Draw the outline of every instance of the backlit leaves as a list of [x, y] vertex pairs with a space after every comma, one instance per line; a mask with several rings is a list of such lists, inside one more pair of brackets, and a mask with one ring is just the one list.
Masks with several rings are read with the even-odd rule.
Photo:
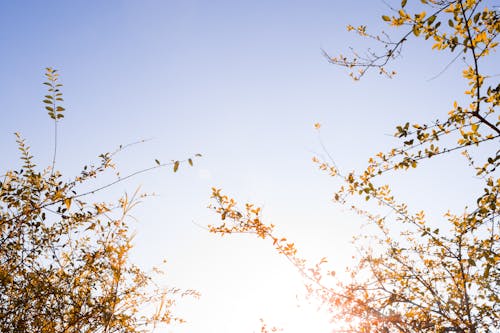
[[[249, 204], [239, 208], [235, 200], [214, 189], [213, 196], [216, 203], [212, 208], [221, 216], [222, 224], [209, 230], [222, 235], [234, 233], [251, 233], [271, 241], [277, 251], [287, 257], [304, 277], [308, 295], [316, 298], [331, 315], [331, 319], [341, 332], [388, 333], [398, 332], [417, 333], [455, 332], [470, 333], [492, 333], [500, 330], [500, 185], [498, 176], [500, 125], [498, 110], [500, 96], [497, 72], [486, 73], [485, 58], [495, 54], [500, 26], [498, 13], [477, 0], [449, 1], [420, 0], [421, 7], [403, 0], [401, 6], [382, 18], [389, 26], [404, 30], [401, 38], [392, 40], [388, 34], [372, 35], [365, 25], [347, 27], [348, 31], [378, 43], [381, 51], [370, 48], [365, 54], [353, 50], [351, 55], [326, 56], [331, 63], [348, 68], [356, 81], [373, 69], [390, 78], [396, 73], [386, 67], [401, 54], [403, 46], [413, 38], [422, 38], [428, 41], [431, 50], [459, 53], [454, 59], [463, 58], [466, 65], [462, 73], [467, 86], [465, 95], [451, 99], [449, 110], [433, 110], [435, 120], [422, 123], [406, 122], [396, 127], [395, 138], [401, 140], [401, 144], [370, 158], [366, 167], [359, 171], [341, 172], [332, 160], [312, 159], [319, 169], [340, 180], [341, 184], [333, 196], [334, 201], [350, 209], [376, 228], [377, 234], [360, 236], [355, 243], [360, 247], [357, 262], [350, 270], [350, 281], [329, 280], [336, 274], [323, 268], [324, 261], [314, 265], [299, 257], [294, 243], [274, 234], [274, 225], [264, 223], [259, 211]], [[483, 191], [468, 197], [473, 204], [458, 213], [447, 212], [440, 221], [431, 221], [422, 210], [413, 211], [393, 194], [389, 184], [381, 183], [381, 175], [398, 170], [409, 170], [432, 158], [447, 156], [460, 151], [483, 184]], [[372, 241], [373, 247], [366, 246], [362, 241], [367, 237]], [[365, 200], [376, 205], [364, 207]]]
[[[81, 332], [149, 332], [158, 324], [185, 321], [173, 314], [172, 310], [178, 299], [187, 296], [199, 296], [196, 291], [159, 286], [154, 283], [153, 276], [130, 263], [128, 256], [131, 247], [132, 233], [129, 228], [129, 213], [144, 196], [136, 192], [132, 197], [125, 195], [115, 202], [88, 202], [89, 196], [123, 180], [150, 169], [142, 170], [94, 189], [89, 182], [115, 167], [112, 157], [129, 145], [121, 147], [115, 152], [101, 154], [99, 163], [83, 167], [79, 175], [68, 179], [52, 167], [41, 170], [37, 169], [29, 148], [20, 134], [16, 133], [16, 139], [22, 162], [21, 168], [6, 171], [0, 179], [0, 332], [46, 333]], [[43, 100], [46, 110], [55, 123], [63, 117], [62, 97], [57, 71], [47, 67], [46, 75], [49, 92]]]

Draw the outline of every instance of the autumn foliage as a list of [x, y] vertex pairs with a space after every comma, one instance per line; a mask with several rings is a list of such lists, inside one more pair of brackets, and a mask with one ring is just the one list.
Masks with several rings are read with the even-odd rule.
[[[2, 175], [0, 183], [0, 332], [46, 333], [63, 332], [145, 332], [162, 323], [183, 322], [182, 318], [175, 316], [172, 310], [178, 298], [185, 296], [198, 296], [196, 291], [156, 285], [154, 276], [162, 272], [155, 268], [152, 273], [147, 273], [129, 261], [132, 237], [128, 218], [131, 210], [145, 196], [136, 192], [131, 196], [125, 194], [115, 202], [98, 202], [90, 200], [91, 194], [101, 191], [133, 175], [126, 176], [97, 187], [90, 186], [107, 171], [114, 168], [113, 157], [127, 147], [120, 147], [116, 152], [100, 154], [98, 164], [85, 166], [80, 173], [69, 179], [55, 169], [57, 145], [57, 124], [64, 116], [63, 99], [57, 71], [48, 67], [46, 73], [48, 92], [43, 102], [50, 118], [54, 120], [56, 141], [52, 166], [42, 169], [38, 168], [27, 144], [20, 134], [16, 134], [22, 164], [19, 169], [9, 169]], [[170, 164], [176, 170], [180, 162], [174, 161]], [[166, 166], [160, 164], [151, 168]], [[134, 174], [152, 169], [148, 168]]]
[[[335, 281], [335, 272], [326, 267], [326, 257], [315, 265], [301, 257], [294, 243], [274, 233], [273, 225], [264, 222], [259, 209], [250, 204], [239, 207], [235, 200], [213, 188], [213, 210], [221, 216], [221, 225], [210, 226], [210, 231], [217, 234], [252, 233], [272, 243], [277, 251], [291, 261], [303, 276], [308, 294], [325, 307], [339, 332], [498, 332], [500, 328], [500, 182], [497, 169], [500, 162], [498, 143], [500, 135], [500, 88], [497, 77], [483, 65], [486, 58], [495, 56], [498, 44], [496, 39], [500, 30], [499, 13], [477, 0], [457, 1], [423, 0], [409, 4], [403, 0], [400, 7], [381, 17], [389, 26], [404, 30], [403, 36], [393, 41], [388, 34], [370, 34], [366, 26], [347, 26], [349, 30], [382, 46], [379, 51], [371, 49], [362, 55], [355, 50], [349, 55], [332, 56], [325, 54], [332, 64], [348, 68], [352, 77], [357, 81], [372, 69], [389, 78], [397, 74], [388, 67], [401, 54], [403, 45], [416, 38], [422, 38], [430, 43], [431, 50], [449, 52], [452, 62], [461, 57], [467, 57], [462, 75], [468, 86], [464, 93], [469, 100], [466, 104], [451, 100], [449, 110], [434, 110], [436, 119], [422, 124], [405, 123], [397, 127], [394, 135], [402, 143], [388, 151], [376, 153], [363, 170], [345, 172], [337, 168], [334, 161], [313, 158], [314, 163], [329, 176], [339, 179], [343, 184], [333, 194], [335, 202], [351, 209], [379, 231], [372, 235], [374, 246], [364, 246], [359, 242], [361, 254], [356, 265], [350, 268], [351, 280]], [[407, 171], [432, 158], [445, 157], [460, 152], [472, 169], [472, 174], [483, 182], [483, 192], [469, 194], [475, 205], [457, 213], [448, 211], [438, 223], [428, 220], [424, 211], [412, 208], [408, 203], [399, 201], [392, 193], [390, 184], [381, 183], [382, 176], [400, 170]], [[376, 207], [362, 204], [364, 200], [376, 203]]]

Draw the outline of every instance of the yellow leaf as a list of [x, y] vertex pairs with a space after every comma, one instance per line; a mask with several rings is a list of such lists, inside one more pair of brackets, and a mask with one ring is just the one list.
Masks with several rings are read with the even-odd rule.
[[53, 200], [56, 201], [62, 198], [63, 198], [63, 192], [60, 190], [58, 190], [54, 195]]

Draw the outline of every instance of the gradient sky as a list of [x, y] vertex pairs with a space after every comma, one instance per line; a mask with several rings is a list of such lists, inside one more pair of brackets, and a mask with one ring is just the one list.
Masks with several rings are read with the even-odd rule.
[[[102, 195], [112, 199], [125, 191], [132, 192], [138, 187], [159, 195], [144, 202], [135, 212], [136, 245], [132, 259], [146, 269], [167, 259], [166, 284], [200, 290], [202, 299], [183, 303], [179, 309], [189, 323], [164, 331], [213, 333], [258, 332], [260, 318], [289, 332], [326, 331], [327, 324], [303, 298], [300, 277], [285, 259], [274, 253], [270, 244], [246, 235], [222, 238], [210, 234], [202, 227], [218, 221], [208, 208], [211, 186], [220, 187], [241, 202], [253, 202], [264, 207], [265, 221], [274, 223], [281, 234], [295, 241], [302, 254], [314, 261], [327, 255], [333, 268], [342, 271], [354, 252], [349, 242], [351, 235], [362, 232], [360, 219], [330, 202], [336, 183], [316, 170], [310, 158], [321, 150], [313, 124], [321, 122], [323, 140], [343, 171], [362, 167], [369, 156], [394, 144], [394, 126], [407, 121], [421, 122], [450, 111], [453, 99], [461, 99], [465, 84], [460, 78], [461, 61], [432, 81], [450, 60], [447, 54], [436, 56], [422, 41], [405, 48], [403, 57], [393, 65], [400, 74], [390, 81], [372, 73], [359, 82], [353, 82], [344, 70], [327, 63], [320, 50], [336, 54], [367, 44], [345, 31], [346, 24], [366, 24], [375, 31], [382, 29], [381, 15], [389, 10], [383, 1], [286, 0], [248, 1], [143, 0], [139, 1], [0, 1], [0, 141], [1, 171], [18, 165], [13, 133], [19, 131], [27, 139], [40, 166], [49, 165], [53, 146], [52, 124], [42, 107], [44, 68], [50, 65], [60, 70], [67, 113], [60, 126], [57, 168], [69, 176], [104, 152], [140, 139], [153, 139], [123, 153], [117, 158], [122, 175], [153, 165], [155, 158], [165, 161], [202, 153], [194, 168], [182, 167], [176, 175], [163, 168], [121, 184]], [[430, 162], [410, 175], [393, 177], [396, 193], [414, 205], [415, 209], [426, 208], [437, 215], [466, 203], [467, 192], [478, 188], [460, 157], [450, 156], [451, 170], [438, 162]], [[466, 176], [471, 182], [456, 182]]]

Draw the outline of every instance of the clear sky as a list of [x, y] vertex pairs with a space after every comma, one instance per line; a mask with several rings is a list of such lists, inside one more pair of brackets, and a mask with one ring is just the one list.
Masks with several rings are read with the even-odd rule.
[[[336, 183], [316, 170], [310, 158], [321, 149], [312, 124], [321, 122], [323, 140], [342, 169], [362, 168], [369, 156], [394, 144], [394, 127], [400, 123], [432, 119], [450, 110], [454, 99], [461, 98], [465, 84], [460, 78], [460, 61], [436, 79], [428, 80], [444, 69], [450, 58], [437, 56], [420, 42], [407, 48], [394, 67], [401, 74], [391, 81], [372, 73], [355, 84], [344, 71], [329, 64], [322, 55], [322, 49], [334, 54], [347, 52], [349, 46], [360, 47], [364, 43], [345, 31], [346, 24], [366, 24], [376, 32], [384, 26], [380, 16], [389, 10], [383, 1], [261, 0], [255, 1], [203, 0], [12, 1], [0, 0], [0, 170], [15, 166], [17, 155], [13, 132], [20, 131], [28, 141], [40, 166], [49, 165], [53, 143], [52, 124], [42, 107], [44, 67], [52, 66], [60, 70], [67, 114], [60, 126], [58, 167], [65, 174], [73, 174], [100, 153], [140, 139], [153, 139], [126, 152], [117, 159], [123, 175], [152, 165], [155, 158], [165, 161], [202, 153], [194, 168], [182, 167], [176, 175], [163, 168], [119, 185], [104, 195], [111, 199], [125, 191], [133, 192], [137, 186], [159, 195], [143, 203], [135, 212], [137, 232], [133, 259], [146, 269], [168, 259], [166, 284], [200, 290], [202, 299], [181, 304], [180, 311], [190, 323], [164, 331], [213, 333], [257, 332], [261, 318], [290, 332], [327, 331], [324, 319], [315, 316], [303, 298], [300, 277], [285, 259], [275, 254], [269, 244], [247, 236], [220, 238], [201, 228], [218, 220], [207, 208], [211, 186], [219, 187], [242, 202], [249, 201], [263, 206], [265, 221], [275, 223], [281, 233], [294, 241], [305, 256], [315, 260], [325, 255], [339, 272], [349, 262], [353, 250], [349, 242], [352, 234], [362, 232], [359, 220], [330, 201]], [[469, 175], [464, 162], [456, 156], [456, 167], [448, 170], [432, 162], [406, 177], [396, 178], [396, 192], [418, 208], [426, 208], [436, 213], [465, 204], [463, 193], [478, 187], [455, 181]]]

